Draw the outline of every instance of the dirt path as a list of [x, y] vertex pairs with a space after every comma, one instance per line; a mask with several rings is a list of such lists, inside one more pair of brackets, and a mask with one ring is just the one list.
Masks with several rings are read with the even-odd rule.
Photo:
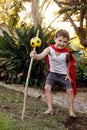
[[[74, 107], [75, 105], [75, 111], [83, 113], [87, 113], [87, 92], [78, 92], [76, 97], [75, 98]], [[68, 104], [67, 106], [67, 99], [66, 101], [67, 96], [65, 92], [58, 92], [55, 94], [53, 94], [53, 104], [61, 106], [65, 108], [67, 108]], [[41, 90], [40, 89], [28, 88], [27, 94], [32, 97], [34, 97], [38, 99], [39, 97], [40, 99], [41, 100], [45, 102], [46, 101], [45, 98], [44, 92]], [[22, 92], [24, 91], [24, 89], [23, 85], [13, 84], [6, 84], [2, 82], [0, 82], [0, 86], [7, 87], [5, 88], [11, 89]]]

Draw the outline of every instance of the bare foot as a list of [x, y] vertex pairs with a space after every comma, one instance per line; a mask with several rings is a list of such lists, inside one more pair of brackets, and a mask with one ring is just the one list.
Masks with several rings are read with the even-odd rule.
[[70, 113], [70, 116], [68, 117], [73, 118], [77, 118], [77, 117], [74, 113]]
[[54, 113], [54, 111], [53, 110], [49, 110], [48, 108], [48, 110], [44, 112], [44, 114], [53, 115]]

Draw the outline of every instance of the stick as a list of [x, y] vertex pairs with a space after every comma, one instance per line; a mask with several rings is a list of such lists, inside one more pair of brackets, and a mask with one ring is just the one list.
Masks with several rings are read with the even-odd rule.
[[[21, 120], [23, 120], [26, 106], [26, 102], [27, 94], [27, 89], [30, 76], [32, 66], [33, 62], [33, 58], [32, 56], [30, 63], [27, 76], [25, 87], [24, 93], [24, 97], [23, 108], [22, 113]], [[39, 30], [37, 30], [37, 32], [36, 36], [38, 37], [39, 33]], [[35, 48], [32, 49], [35, 50]]]
[[[30, 63], [30, 65], [28, 71], [26, 83], [24, 93], [24, 98], [23, 109], [21, 118], [23, 121], [25, 111], [26, 103], [27, 91], [28, 84], [30, 76], [32, 66], [33, 62], [33, 58], [32, 56]], [[35, 50], [35, 49], [36, 48], [32, 49]]]

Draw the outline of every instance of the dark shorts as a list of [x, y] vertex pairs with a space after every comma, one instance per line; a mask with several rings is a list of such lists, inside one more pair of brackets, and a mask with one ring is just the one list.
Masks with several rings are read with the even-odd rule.
[[70, 88], [72, 88], [72, 84], [69, 80], [65, 80], [66, 75], [64, 74], [60, 74], [52, 72], [49, 72], [46, 78], [46, 84], [47, 84], [51, 85], [52, 89], [57, 85], [61, 87], [61, 90], [66, 90]]

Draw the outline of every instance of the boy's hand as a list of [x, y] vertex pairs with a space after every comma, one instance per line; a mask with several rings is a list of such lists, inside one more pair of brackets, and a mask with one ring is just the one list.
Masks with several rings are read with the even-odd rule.
[[36, 51], [31, 51], [30, 56], [31, 58], [32, 56], [35, 60], [37, 54]]
[[69, 80], [71, 82], [72, 81], [70, 75], [68, 73], [65, 78], [65, 80]]

